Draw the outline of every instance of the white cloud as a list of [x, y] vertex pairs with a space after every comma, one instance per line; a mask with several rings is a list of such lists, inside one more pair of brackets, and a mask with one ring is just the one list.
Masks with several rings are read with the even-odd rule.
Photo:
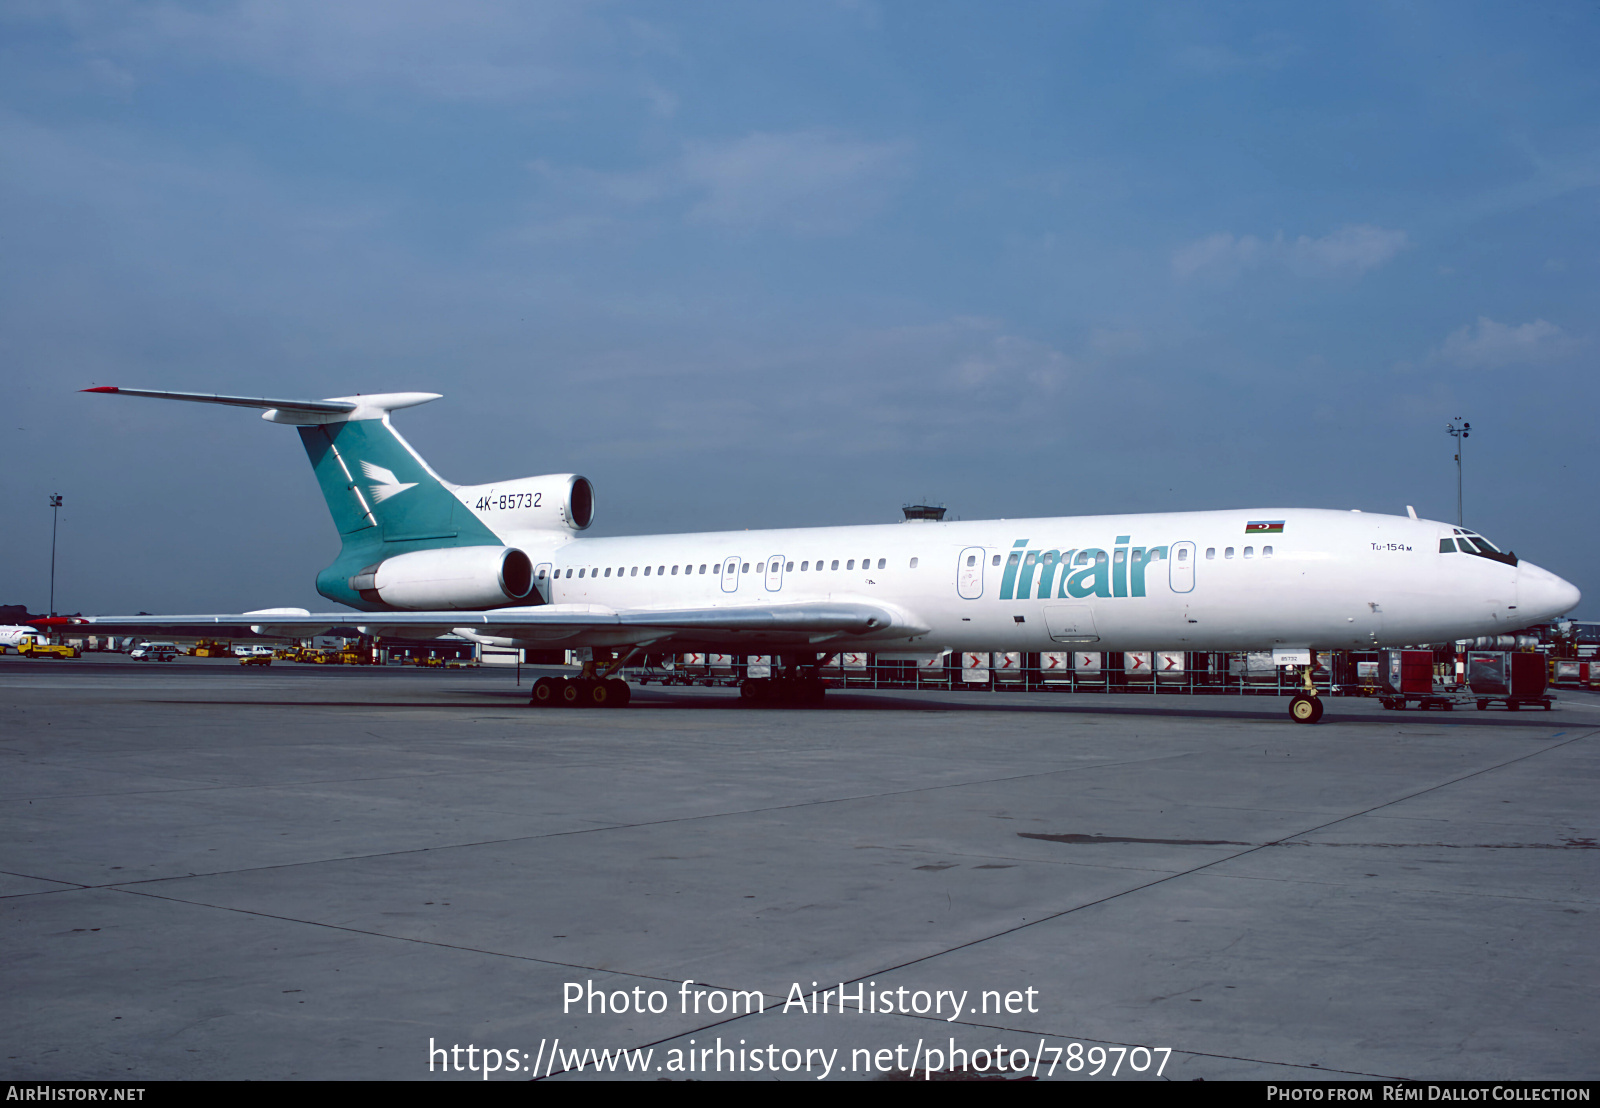
[[537, 239], [550, 238], [552, 226], [604, 228], [617, 225], [625, 214], [660, 204], [676, 206], [689, 221], [740, 231], [778, 230], [801, 235], [836, 234], [851, 231], [882, 210], [909, 175], [911, 144], [901, 141], [874, 142], [819, 129], [777, 134], [757, 132], [735, 140], [690, 142], [672, 159], [632, 171], [608, 172], [536, 162], [529, 165], [560, 216], [534, 220], [523, 235]]
[[1356, 276], [1385, 264], [1409, 244], [1406, 232], [1367, 225], [1348, 225], [1318, 239], [1302, 236], [1290, 241], [1280, 233], [1268, 241], [1249, 234], [1237, 237], [1229, 233], [1217, 233], [1198, 240], [1175, 251], [1171, 262], [1174, 275], [1182, 281], [1197, 278], [1228, 282], [1244, 272], [1271, 267], [1300, 276], [1317, 277]]
[[696, 220], [744, 229], [775, 225], [799, 233], [837, 233], [850, 230], [880, 210], [909, 172], [910, 144], [905, 142], [869, 142], [822, 130], [806, 130], [782, 134], [758, 132], [730, 142], [689, 144], [679, 168], [685, 181], [703, 194], [689, 214]]
[[[935, 323], [875, 330], [847, 340], [838, 355], [823, 356], [822, 360], [837, 358], [844, 370], [837, 384], [858, 394], [870, 382], [883, 390], [886, 409], [904, 408], [903, 397], [915, 393], [973, 394], [986, 392], [1003, 394], [1028, 407], [1043, 395], [1071, 383], [1075, 367], [1073, 359], [1048, 344], [1011, 332], [1002, 321], [981, 317], [963, 316]], [[949, 407], [948, 417], [957, 423], [974, 417], [971, 408]], [[911, 405], [919, 420], [929, 417], [919, 406]], [[1000, 406], [1009, 415], [1013, 409], [1009, 403]], [[889, 402], [898, 395], [901, 402]]]
[[1429, 362], [1467, 369], [1493, 370], [1515, 366], [1543, 364], [1561, 359], [1576, 349], [1579, 343], [1559, 326], [1540, 319], [1514, 327], [1480, 316], [1475, 324], [1466, 326], [1450, 334], [1429, 357]]

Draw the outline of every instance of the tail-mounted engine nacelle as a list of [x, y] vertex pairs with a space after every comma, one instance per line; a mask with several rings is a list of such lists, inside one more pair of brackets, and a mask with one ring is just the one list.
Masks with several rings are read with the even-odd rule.
[[499, 483], [456, 487], [456, 495], [476, 516], [497, 533], [526, 530], [567, 530], [575, 532], [585, 530], [593, 520], [595, 500], [593, 486], [586, 478], [573, 473], [530, 477]]
[[488, 609], [539, 600], [533, 586], [533, 567], [530, 558], [518, 548], [477, 546], [418, 551], [395, 556], [366, 568], [350, 578], [349, 585], [366, 601], [404, 610], [469, 610]]

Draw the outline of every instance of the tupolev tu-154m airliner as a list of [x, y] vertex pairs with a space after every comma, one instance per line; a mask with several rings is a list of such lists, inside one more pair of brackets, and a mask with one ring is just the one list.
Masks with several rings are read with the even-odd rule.
[[[1564, 614], [1580, 601], [1579, 589], [1465, 528], [1414, 517], [1293, 508], [902, 524], [598, 538], [582, 536], [594, 517], [595, 491], [582, 475], [554, 474], [483, 485], [455, 485], [439, 477], [391, 425], [391, 412], [439, 398], [417, 391], [291, 401], [101, 386], [95, 392], [264, 409], [263, 419], [297, 428], [342, 541], [338, 557], [316, 577], [320, 595], [364, 614], [284, 608], [233, 614], [64, 618], [39, 622], [198, 634], [306, 636], [347, 624], [377, 636], [432, 637], [454, 632], [485, 644], [532, 648], [591, 648], [579, 679], [540, 679], [533, 703], [621, 705], [629, 688], [614, 675], [637, 654], [701, 651], [777, 655], [776, 677], [745, 682], [744, 694], [764, 703], [805, 704], [822, 700], [818, 668], [839, 651], [910, 652], [1186, 649], [1196, 651], [1362, 649], [1502, 634]], [[1305, 689], [1290, 702], [1291, 719], [1314, 723], [1323, 713], [1306, 666]]]

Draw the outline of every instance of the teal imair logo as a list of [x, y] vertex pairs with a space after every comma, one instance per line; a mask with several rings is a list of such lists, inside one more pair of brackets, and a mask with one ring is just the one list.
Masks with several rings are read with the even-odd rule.
[[1111, 550], [1096, 547], [1040, 550], [1026, 549], [1029, 539], [1016, 540], [1006, 562], [999, 591], [1000, 600], [1105, 597], [1145, 597], [1146, 577], [1150, 563], [1167, 558], [1168, 546], [1132, 546], [1130, 536], [1117, 536]]

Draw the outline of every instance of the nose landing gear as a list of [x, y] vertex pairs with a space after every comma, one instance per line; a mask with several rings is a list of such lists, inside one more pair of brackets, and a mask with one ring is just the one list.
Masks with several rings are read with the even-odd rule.
[[1295, 695], [1291, 700], [1288, 708], [1290, 717], [1295, 723], [1312, 724], [1319, 722], [1323, 715], [1324, 708], [1311, 677], [1311, 665], [1306, 665], [1302, 671], [1304, 691]]
[[1290, 701], [1289, 712], [1291, 719], [1298, 723], [1316, 723], [1322, 718], [1323, 708], [1320, 697], [1314, 695], [1298, 694]]

